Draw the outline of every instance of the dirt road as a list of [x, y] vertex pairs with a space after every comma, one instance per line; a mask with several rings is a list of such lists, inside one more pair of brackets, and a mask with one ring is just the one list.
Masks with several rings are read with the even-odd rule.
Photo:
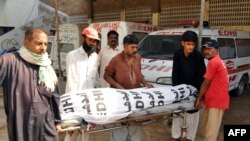
[[[242, 96], [238, 97], [231, 97], [230, 108], [230, 109], [226, 111], [224, 116], [223, 119], [222, 124], [218, 138], [218, 141], [223, 141], [223, 125], [228, 124], [246, 124], [250, 125], [250, 107], [249, 109], [250, 103], [249, 105], [250, 97], [250, 86], [248, 86], [248, 88]], [[162, 121], [164, 122], [148, 125], [144, 127], [146, 134], [147, 134], [145, 141], [168, 141], [170, 138], [170, 129], [167, 125], [167, 121]], [[2, 91], [0, 88], [0, 140], [3, 141], [8, 141], [6, 125], [6, 117], [4, 112], [4, 108], [2, 96]], [[105, 131], [106, 132], [95, 133], [91, 134], [90, 139], [90, 141], [109, 141], [109, 132]], [[198, 131], [196, 141], [201, 141], [199, 129]], [[63, 141], [64, 132], [60, 134], [61, 141]]]

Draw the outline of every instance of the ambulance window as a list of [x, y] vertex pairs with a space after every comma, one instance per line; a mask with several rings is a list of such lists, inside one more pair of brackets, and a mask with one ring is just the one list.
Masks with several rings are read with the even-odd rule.
[[162, 59], [172, 59], [174, 52], [179, 48], [181, 48], [181, 43], [180, 45], [181, 39], [181, 35], [150, 35], [148, 36], [142, 40], [143, 41], [139, 44], [139, 48], [138, 52], [141, 56], [145, 58]]
[[60, 52], [67, 53], [74, 49], [74, 45], [73, 44], [65, 43], [61, 43], [59, 44], [60, 48]]
[[219, 49], [219, 53], [221, 58], [224, 59], [232, 59], [236, 57], [236, 52], [234, 39], [226, 38], [218, 38], [217, 41], [218, 41]]
[[[151, 54], [151, 52], [153, 49], [153, 44], [155, 43], [155, 39], [154, 38], [156, 37], [152, 36], [147, 36], [141, 43], [140, 41], [139, 47], [139, 51], [138, 49], [139, 54], [143, 57], [146, 57]], [[157, 46], [156, 44], [155, 46]]]
[[243, 57], [250, 56], [250, 39], [236, 39], [236, 43], [237, 49], [238, 57]]
[[139, 41], [140, 42], [147, 34], [148, 36], [148, 33], [142, 32], [132, 32], [132, 34], [136, 36]]

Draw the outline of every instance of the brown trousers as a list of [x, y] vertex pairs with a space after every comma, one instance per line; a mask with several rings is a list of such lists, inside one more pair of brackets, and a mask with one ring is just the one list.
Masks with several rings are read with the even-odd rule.
[[217, 139], [217, 138], [221, 124], [222, 118], [225, 110], [224, 109], [210, 108], [205, 108], [203, 112], [201, 123], [202, 134], [203, 136], [204, 141], [216, 141]]

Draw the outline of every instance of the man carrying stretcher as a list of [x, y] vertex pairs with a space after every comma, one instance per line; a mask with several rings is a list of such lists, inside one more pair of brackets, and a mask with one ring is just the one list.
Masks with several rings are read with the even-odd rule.
[[[141, 73], [141, 60], [140, 55], [137, 54], [137, 45], [138, 41], [134, 35], [127, 35], [124, 39], [124, 48], [123, 52], [114, 57], [110, 62], [105, 71], [104, 77], [110, 84], [112, 88], [93, 88], [76, 91], [68, 93], [62, 95], [60, 101], [60, 114], [61, 114], [64, 131], [73, 130], [81, 128], [86, 128], [86, 126], [82, 126], [81, 122], [83, 121], [100, 125], [106, 125], [110, 123], [117, 123], [111, 132], [111, 141], [126, 141], [127, 137], [134, 141], [141, 141], [143, 132], [142, 128], [137, 126], [131, 125], [130, 121], [134, 121], [137, 117], [150, 114], [172, 112], [177, 109], [180, 109], [180, 106], [189, 109], [193, 108], [195, 97], [197, 90], [192, 86], [183, 84], [174, 87], [170, 86], [166, 86], [159, 88], [152, 88], [153, 86], [145, 81]], [[121, 128], [123, 121], [128, 122], [128, 128]], [[90, 134], [92, 131], [89, 131]], [[70, 128], [75, 127], [77, 128]]]
[[[139, 54], [137, 53], [138, 45], [138, 39], [133, 35], [126, 35], [123, 40], [124, 50], [113, 58], [112, 59], [109, 64], [106, 68], [105, 71], [104, 78], [111, 86], [111, 87], [119, 89], [131, 89], [138, 88], [144, 86], [149, 88], [153, 87], [153, 85], [145, 81], [141, 73], [141, 58]], [[138, 126], [130, 126], [127, 128], [122, 128], [120, 129], [112, 130], [111, 141], [126, 141], [128, 135], [130, 135], [132, 141], [141, 141], [141, 135], [143, 132], [142, 128]]]

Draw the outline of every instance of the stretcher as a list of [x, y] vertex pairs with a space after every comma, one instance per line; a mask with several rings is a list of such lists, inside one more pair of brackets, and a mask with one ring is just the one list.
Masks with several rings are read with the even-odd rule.
[[[63, 128], [61, 132], [76, 130], [80, 129], [85, 131], [83, 132], [87, 133], [93, 133], [106, 131], [110, 130], [114, 130], [120, 128], [124, 128], [131, 125], [136, 125], [143, 126], [148, 124], [152, 124], [157, 122], [161, 122], [163, 120], [168, 120], [172, 118], [183, 118], [185, 122], [185, 114], [185, 113], [189, 112], [187, 113], [198, 111], [192, 106], [194, 105], [194, 101], [187, 100], [183, 100], [183, 101], [178, 102], [162, 106], [151, 108], [146, 109], [133, 113], [130, 115], [124, 118], [111, 123], [100, 125], [98, 125], [94, 128], [90, 128], [88, 123], [85, 122], [84, 119], [74, 119], [70, 120], [62, 121], [62, 126]], [[184, 128], [185, 128], [185, 124], [184, 122], [183, 127]]]
[[[78, 92], [78, 94], [84, 93], [85, 95], [80, 96], [86, 98], [86, 94], [89, 94], [88, 100], [84, 99], [79, 100], [79, 96], [74, 100], [72, 97], [71, 101], [77, 101], [75, 100], [84, 101], [85, 105], [77, 104], [75, 105], [83, 107], [87, 111], [82, 111], [79, 113], [92, 111], [90, 115], [92, 116], [90, 119], [89, 115], [81, 116], [76, 116], [73, 118], [69, 118], [69, 116], [64, 116], [68, 114], [72, 115], [78, 113], [73, 110], [76, 113], [72, 113], [67, 106], [61, 107], [60, 109], [62, 112], [64, 117], [61, 124], [63, 129], [62, 128], [61, 132], [76, 130], [80, 129], [87, 133], [92, 133], [118, 129], [132, 125], [144, 125], [157, 122], [168, 119], [177, 117], [181, 117], [185, 119], [185, 113], [197, 111], [194, 107], [195, 96], [197, 95], [196, 89], [188, 85], [182, 85], [175, 87], [170, 87], [162, 89], [160, 88], [150, 89], [138, 89], [132, 91], [132, 96], [125, 97], [124, 93], [128, 91], [123, 91], [121, 97], [116, 97], [110, 96], [110, 89], [95, 90], [91, 90], [82, 92]], [[99, 113], [94, 114], [95, 109], [103, 110], [105, 106], [106, 116], [104, 115], [93, 120], [94, 115], [98, 116]], [[114, 107], [115, 103], [118, 100], [123, 107], [122, 108], [117, 105], [119, 110], [109, 109], [108, 103], [112, 105], [109, 107]], [[98, 107], [98, 102], [94, 104], [93, 99], [98, 100], [102, 99], [105, 104], [102, 108]], [[90, 91], [98, 91], [98, 94], [103, 93], [103, 98], [99, 95], [91, 100], [91, 96], [96, 96], [90, 93]], [[61, 105], [66, 105], [65, 98], [69, 99], [72, 94], [68, 94], [70, 95], [63, 97], [61, 101]], [[115, 118], [111, 117], [102, 121], [102, 118], [112, 115], [112, 114], [116, 116]], [[112, 102], [108, 102], [104, 100], [108, 97], [112, 97]], [[96, 106], [86, 106], [86, 100], [91, 104]], [[130, 103], [130, 107], [126, 105], [128, 98]], [[94, 128], [90, 128], [94, 124], [97, 126]], [[161, 105], [154, 104], [152, 105], [152, 101]], [[72, 105], [71, 110], [76, 108]], [[153, 98], [151, 94], [156, 93]], [[106, 98], [104, 93], [108, 93]], [[121, 111], [126, 113], [117, 113]], [[138, 101], [139, 97], [141, 98], [140, 101]], [[111, 93], [114, 93], [113, 89]], [[115, 96], [120, 94], [114, 94]], [[162, 96], [165, 96], [163, 100]], [[162, 99], [156, 99], [161, 97]], [[162, 100], [164, 104], [161, 104]], [[129, 107], [129, 110], [125, 109]]]

